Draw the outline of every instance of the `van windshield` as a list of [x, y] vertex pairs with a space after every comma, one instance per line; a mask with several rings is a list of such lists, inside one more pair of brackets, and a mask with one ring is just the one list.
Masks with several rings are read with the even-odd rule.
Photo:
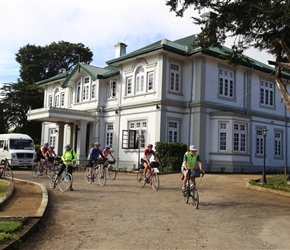
[[12, 149], [29, 150], [29, 149], [33, 150], [34, 148], [34, 144], [32, 140], [26, 139], [27, 140], [23, 139], [10, 139], [10, 147], [8, 148]]

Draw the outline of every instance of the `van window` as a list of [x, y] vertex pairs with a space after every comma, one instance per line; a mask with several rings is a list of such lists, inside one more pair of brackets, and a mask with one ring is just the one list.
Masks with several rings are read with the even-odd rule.
[[3, 148], [4, 144], [4, 140], [0, 140], [0, 148]]
[[23, 139], [10, 139], [10, 147], [8, 148], [13, 149], [21, 149], [19, 150], [28, 149], [32, 149], [33, 151], [34, 147], [34, 144], [32, 140], [26, 139], [27, 140]]

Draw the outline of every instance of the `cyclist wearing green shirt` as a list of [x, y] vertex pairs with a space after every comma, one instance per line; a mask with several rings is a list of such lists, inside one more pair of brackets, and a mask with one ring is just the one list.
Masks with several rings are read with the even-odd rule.
[[[199, 169], [201, 171], [204, 173], [204, 171], [202, 168], [202, 164], [200, 160], [199, 154], [198, 154], [197, 150], [194, 145], [192, 145], [189, 147], [189, 151], [187, 151], [184, 155], [183, 161], [184, 173], [183, 172], [184, 176], [183, 181], [182, 191], [185, 191], [185, 187], [187, 180], [187, 176], [188, 170], [195, 170], [190, 172], [190, 178], [191, 188], [193, 188], [195, 184], [195, 182], [194, 171]], [[196, 163], [198, 163], [198, 167], [196, 167]]]

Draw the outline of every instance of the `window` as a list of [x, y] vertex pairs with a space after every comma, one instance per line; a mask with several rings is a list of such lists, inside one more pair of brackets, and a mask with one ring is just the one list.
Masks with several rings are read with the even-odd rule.
[[225, 69], [220, 69], [219, 72], [219, 95], [221, 96], [233, 98], [234, 94], [234, 71], [229, 70]]
[[145, 91], [144, 84], [144, 71], [143, 67], [138, 67], [138, 69], [136, 71], [136, 93], [141, 93]]
[[51, 107], [53, 106], [53, 96], [51, 93], [48, 98], [49, 100], [48, 106]]
[[61, 97], [61, 101], [60, 99], [61, 107], [64, 107], [65, 103], [65, 93], [63, 92], [62, 91], [60, 95]]
[[81, 88], [81, 84], [80, 80], [77, 84], [76, 95], [76, 102], [79, 103], [80, 102]]
[[96, 97], [96, 84], [94, 83], [92, 84], [91, 95], [91, 99], [95, 99]]
[[132, 77], [128, 77], [126, 80], [126, 95], [129, 95], [133, 93], [132, 84]]
[[140, 148], [145, 148], [146, 143], [146, 139], [147, 123], [145, 120], [141, 120], [139, 121], [130, 121], [128, 124], [128, 130], [123, 130], [122, 141], [122, 147], [125, 148], [137, 149], [139, 146], [140, 144]]
[[147, 75], [147, 90], [150, 91], [154, 90], [154, 74], [153, 72], [149, 72]]
[[225, 122], [220, 122], [219, 125], [219, 150], [227, 150], [227, 123]]
[[116, 98], [116, 92], [117, 82], [115, 81], [110, 81], [108, 85], [107, 96], [108, 99]]
[[282, 133], [280, 132], [275, 132], [275, 157], [282, 157]]
[[264, 81], [261, 81], [260, 84], [260, 102], [261, 104], [266, 106], [273, 107], [274, 103], [274, 85], [275, 84]]
[[49, 145], [54, 145], [55, 147], [56, 143], [56, 129], [49, 129]]
[[112, 147], [113, 143], [113, 131], [114, 133], [113, 128], [113, 124], [107, 124], [106, 127], [106, 145], [111, 145]]
[[177, 121], [169, 121], [168, 128], [168, 142], [178, 142], [179, 140], [179, 122]]
[[60, 107], [60, 93], [58, 89], [55, 90], [54, 103], [54, 107]]
[[246, 151], [246, 125], [244, 124], [235, 123], [234, 126], [234, 151], [237, 152], [241, 152], [245, 153]]
[[83, 96], [82, 100], [85, 101], [89, 100], [89, 87], [90, 81], [89, 77], [87, 77], [84, 79], [83, 92]]
[[180, 92], [180, 66], [176, 64], [171, 64], [170, 67], [170, 85], [169, 87], [170, 91], [176, 92]]
[[256, 154], [259, 155], [263, 155], [264, 153], [264, 139], [263, 134], [261, 129], [259, 129], [258, 131], [257, 129], [256, 136]]

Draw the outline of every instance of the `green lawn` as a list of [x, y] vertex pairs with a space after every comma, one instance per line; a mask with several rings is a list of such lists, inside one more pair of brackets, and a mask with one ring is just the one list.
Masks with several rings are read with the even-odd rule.
[[0, 181], [0, 198], [4, 197], [4, 196], [8, 190], [9, 188], [9, 184], [6, 182]]
[[290, 192], [290, 186], [287, 182], [287, 177], [286, 175], [278, 174], [280, 175], [275, 175], [267, 176], [266, 181], [268, 183], [264, 184], [260, 181], [255, 180], [251, 180], [248, 182], [252, 185], [259, 186], [266, 188], [277, 190], [281, 191]]

